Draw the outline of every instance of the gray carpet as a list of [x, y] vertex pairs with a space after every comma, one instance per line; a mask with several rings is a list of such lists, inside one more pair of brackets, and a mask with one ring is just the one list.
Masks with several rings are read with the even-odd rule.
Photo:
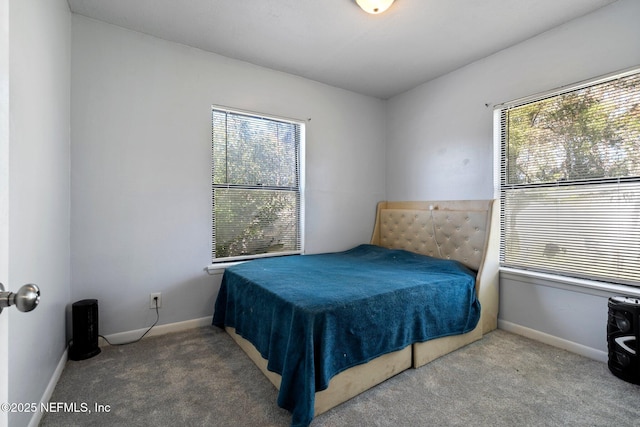
[[[316, 418], [311, 427], [350, 426], [640, 426], [640, 387], [623, 381], [612, 375], [605, 364], [499, 330], [486, 335], [482, 340], [441, 358], [419, 369], [408, 370]], [[91, 413], [69, 412], [48, 413], [43, 416], [40, 426], [149, 426], [172, 425], [197, 426], [289, 426], [290, 414], [276, 405], [277, 391], [228, 336], [217, 328], [206, 327], [168, 335], [148, 338], [127, 346], [104, 348], [101, 354], [85, 361], [69, 361], [52, 396], [51, 402], [73, 402], [86, 404]], [[109, 412], [95, 413], [95, 403], [109, 406]]]

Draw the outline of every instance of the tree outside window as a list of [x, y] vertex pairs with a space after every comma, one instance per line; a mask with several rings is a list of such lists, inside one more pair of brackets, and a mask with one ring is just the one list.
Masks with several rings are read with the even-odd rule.
[[640, 73], [636, 71], [558, 94], [502, 108], [500, 112], [501, 144], [502, 159], [500, 185], [502, 212], [501, 260], [503, 265], [584, 278], [636, 285], [640, 285], [640, 208]]
[[212, 224], [213, 262], [238, 258], [249, 258], [260, 255], [301, 252], [302, 247], [301, 228], [302, 194], [300, 182], [300, 154], [303, 135], [302, 124], [221, 109], [213, 107], [212, 112]]

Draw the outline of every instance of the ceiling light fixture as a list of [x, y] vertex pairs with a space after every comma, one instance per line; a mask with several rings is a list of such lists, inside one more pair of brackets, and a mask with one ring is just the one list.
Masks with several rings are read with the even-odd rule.
[[372, 14], [379, 14], [387, 10], [392, 4], [395, 0], [356, 0], [356, 3], [366, 12]]

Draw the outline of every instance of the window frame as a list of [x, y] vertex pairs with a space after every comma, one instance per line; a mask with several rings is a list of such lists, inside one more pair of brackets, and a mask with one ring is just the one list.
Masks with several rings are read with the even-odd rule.
[[[211, 165], [210, 185], [211, 197], [211, 249], [210, 253], [211, 263], [207, 268], [210, 272], [234, 265], [254, 259], [292, 255], [304, 253], [305, 245], [305, 156], [306, 134], [306, 121], [292, 118], [227, 107], [220, 105], [212, 104], [210, 109], [211, 129], [212, 134], [210, 159]], [[214, 179], [215, 167], [215, 159], [213, 137], [214, 130], [213, 115], [215, 111], [223, 113], [239, 115], [259, 119], [292, 124], [298, 127], [299, 133], [299, 140], [297, 144], [297, 186], [279, 188], [271, 186], [259, 187], [249, 184], [216, 184]], [[298, 235], [299, 249], [296, 250], [222, 257], [216, 258], [215, 227], [215, 197], [214, 193], [216, 189], [233, 189], [231, 188], [253, 190], [290, 191], [294, 188], [298, 196], [299, 207], [298, 212]]]
[[[505, 217], [504, 194], [507, 190], [503, 187], [506, 171], [506, 151], [505, 144], [507, 140], [504, 135], [503, 120], [503, 115], [506, 110], [579, 90], [629, 76], [640, 74], [640, 67], [633, 67], [627, 69], [611, 73], [595, 78], [564, 86], [545, 92], [521, 98], [494, 106], [493, 117], [494, 153], [494, 197], [500, 201], [500, 271], [516, 276], [529, 277], [534, 281], [541, 279], [550, 283], [563, 283], [570, 286], [576, 286], [594, 290], [610, 291], [619, 292], [626, 289], [626, 293], [636, 295], [640, 294], [640, 279], [636, 282], [602, 280], [598, 278], [586, 278], [579, 273], [568, 274], [564, 272], [545, 271], [527, 267], [504, 265], [504, 252], [506, 244], [505, 239], [505, 231], [503, 226]], [[640, 178], [636, 177], [628, 178], [622, 177], [609, 179], [593, 179], [599, 184], [606, 184], [612, 182], [638, 182]], [[565, 183], [548, 184], [550, 183], [531, 184], [529, 188], [558, 187]], [[505, 187], [518, 187], [518, 185], [509, 184]]]

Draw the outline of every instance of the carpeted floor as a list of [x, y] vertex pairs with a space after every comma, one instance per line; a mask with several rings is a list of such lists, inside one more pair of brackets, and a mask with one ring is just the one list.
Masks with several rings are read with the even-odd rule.
[[[604, 364], [497, 329], [481, 340], [418, 369], [410, 369], [316, 418], [311, 427], [352, 426], [640, 426], [640, 386], [627, 383], [612, 375]], [[85, 361], [68, 361], [50, 402], [75, 403], [79, 412], [64, 411], [44, 413], [40, 426], [153, 426], [168, 425], [229, 427], [246, 426], [289, 426], [290, 414], [276, 405], [277, 391], [227, 335], [215, 327], [205, 327], [184, 332], [149, 338], [127, 346], [104, 348], [101, 354]], [[104, 412], [96, 412], [96, 405], [102, 405]]]

